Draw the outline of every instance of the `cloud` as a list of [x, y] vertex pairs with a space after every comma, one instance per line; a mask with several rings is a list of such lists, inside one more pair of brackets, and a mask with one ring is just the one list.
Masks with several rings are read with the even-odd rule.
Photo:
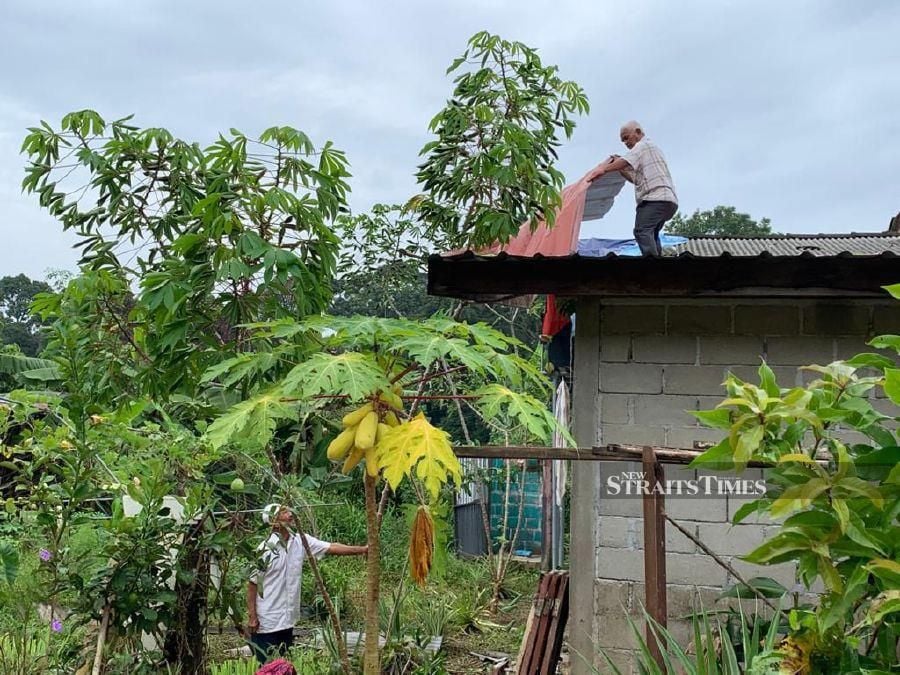
[[[546, 63], [558, 64], [562, 77], [580, 82], [591, 98], [592, 111], [561, 151], [560, 168], [573, 180], [619, 146], [617, 134], [621, 121], [637, 117], [669, 157], [684, 212], [729, 203], [788, 232], [880, 230], [900, 207], [896, 185], [900, 98], [899, 5], [889, 0], [852, 5], [836, 1], [687, 2], [594, 3], [566, 0], [554, 3], [459, 0], [448, 3], [397, 2], [289, 3], [265, 0], [252, 4], [166, 1], [34, 3], [14, 0], [0, 8], [0, 38], [15, 59], [0, 75], [0, 191], [5, 246], [0, 249], [0, 270], [40, 276], [48, 265], [74, 267], [73, 237], [65, 234], [18, 188], [24, 162], [17, 150], [25, 127], [43, 118], [55, 123], [67, 111], [90, 106], [109, 118], [134, 112], [136, 124], [168, 127], [176, 134], [205, 144], [232, 126], [252, 135], [276, 123], [303, 128], [318, 144], [329, 138], [348, 153], [353, 168], [353, 209], [364, 210], [376, 201], [401, 202], [416, 191], [414, 174], [418, 151], [428, 139], [427, 124], [451, 92], [452, 82], [443, 72], [474, 31], [485, 29], [536, 47]], [[624, 192], [609, 215], [586, 232], [593, 235], [628, 236], [633, 218], [632, 196]]]

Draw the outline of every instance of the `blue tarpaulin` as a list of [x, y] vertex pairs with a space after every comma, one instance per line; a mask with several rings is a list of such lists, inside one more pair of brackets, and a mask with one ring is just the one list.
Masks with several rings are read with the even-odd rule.
[[[578, 240], [578, 255], [589, 257], [601, 257], [611, 253], [621, 256], [640, 256], [642, 252], [634, 239], [612, 239], [589, 238]], [[661, 234], [660, 240], [663, 247], [670, 247], [687, 242], [687, 238], [673, 235]]]

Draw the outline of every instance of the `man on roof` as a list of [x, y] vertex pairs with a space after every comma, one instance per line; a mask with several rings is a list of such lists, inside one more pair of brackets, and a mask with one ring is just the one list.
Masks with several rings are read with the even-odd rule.
[[665, 223], [674, 216], [678, 207], [674, 184], [665, 159], [660, 149], [646, 137], [639, 123], [632, 120], [621, 126], [620, 139], [629, 150], [624, 156], [612, 155], [595, 169], [588, 179], [593, 181], [610, 172], [619, 172], [635, 186], [635, 195], [637, 203], [634, 234], [643, 256], [658, 257], [662, 254], [660, 234]]

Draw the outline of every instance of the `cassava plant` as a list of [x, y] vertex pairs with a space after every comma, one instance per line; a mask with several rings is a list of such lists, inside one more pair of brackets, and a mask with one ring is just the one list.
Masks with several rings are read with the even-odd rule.
[[[726, 439], [697, 458], [694, 467], [741, 470], [749, 461], [769, 461], [766, 496], [741, 507], [733, 517], [736, 523], [757, 512], [781, 522], [779, 533], [743, 557], [749, 562], [766, 565], [788, 562], [796, 564], [798, 577], [809, 588], [819, 578], [825, 588], [814, 611], [795, 609], [788, 614], [791, 631], [782, 646], [783, 652], [802, 664], [805, 672], [892, 672], [897, 668], [900, 633], [900, 451], [896, 429], [898, 409], [879, 413], [870, 397], [876, 392], [883, 392], [889, 404], [900, 405], [900, 370], [895, 359], [876, 353], [863, 353], [845, 361], [806, 367], [815, 378], [803, 387], [783, 388], [778, 385], [771, 369], [763, 363], [759, 370], [759, 386], [728, 376], [725, 385], [729, 396], [714, 410], [694, 413], [705, 424], [729, 432]], [[870, 341], [870, 346], [900, 352], [900, 336], [885, 335]], [[900, 285], [887, 288], [896, 297], [900, 297]]]
[[534, 228], [541, 219], [553, 223], [565, 177], [554, 166], [561, 135], [570, 139], [575, 126], [573, 116], [589, 112], [587, 97], [576, 83], [561, 79], [556, 66], [544, 66], [535, 49], [484, 31], [472, 36], [463, 54], [452, 62], [447, 73], [458, 73], [450, 101], [432, 120], [429, 127], [436, 137], [419, 151], [424, 158], [416, 176], [424, 193], [409, 202], [425, 224], [428, 236], [444, 238], [456, 245], [477, 248], [506, 243], [528, 221]]

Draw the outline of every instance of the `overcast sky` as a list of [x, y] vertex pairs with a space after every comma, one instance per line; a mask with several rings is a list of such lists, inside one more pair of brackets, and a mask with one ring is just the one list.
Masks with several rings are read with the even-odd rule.
[[[413, 176], [419, 148], [428, 140], [427, 123], [452, 91], [445, 69], [474, 32], [484, 29], [538, 48], [544, 61], [585, 87], [592, 107], [560, 154], [560, 168], [571, 183], [609, 153], [622, 151], [617, 135], [621, 122], [635, 117], [667, 155], [684, 212], [730, 204], [787, 232], [881, 231], [900, 208], [900, 3], [893, 0], [777, 2], [604, 1], [504, 2], [487, 0], [306, 2], [299, 0], [240, 2], [121, 0], [5, 0], [0, 7], [0, 42], [4, 45], [0, 86], [0, 276], [22, 272], [41, 279], [48, 268], [75, 269], [74, 239], [19, 190], [25, 158], [18, 154], [25, 129], [43, 119], [56, 126], [64, 113], [88, 106], [108, 119], [134, 113], [137, 125], [166, 127], [182, 138], [208, 144], [218, 131], [236, 127], [251, 136], [276, 123], [299, 127], [318, 144], [330, 139], [347, 153], [352, 165], [352, 208], [360, 213], [376, 202], [402, 202], [417, 191]], [[585, 225], [582, 236], [630, 237], [634, 203], [629, 188], [603, 220]]]

